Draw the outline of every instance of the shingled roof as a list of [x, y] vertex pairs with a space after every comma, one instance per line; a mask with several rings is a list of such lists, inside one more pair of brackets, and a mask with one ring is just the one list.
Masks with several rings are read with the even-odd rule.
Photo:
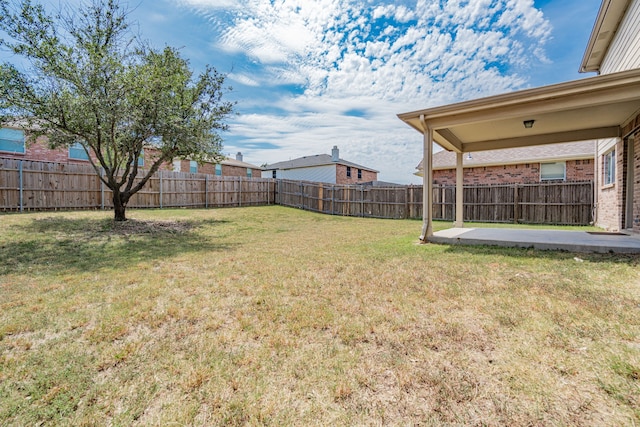
[[[493, 150], [472, 152], [464, 155], [463, 164], [465, 168], [532, 163], [587, 159], [593, 159], [595, 152], [595, 141], [583, 141], [566, 143]], [[456, 167], [456, 153], [444, 150], [433, 154], [433, 170], [452, 169]], [[422, 162], [416, 168], [419, 172], [423, 169]]]
[[227, 157], [219, 163], [223, 165], [238, 167], [241, 167], [253, 169], [261, 169], [260, 167], [246, 162], [231, 158], [232, 157]]
[[263, 167], [263, 170], [286, 169], [293, 169], [309, 167], [322, 166], [334, 164], [339, 164], [378, 173], [379, 171], [341, 159], [336, 162], [332, 161], [332, 156], [327, 154], [319, 154], [317, 155], [306, 156], [286, 161], [270, 164]]

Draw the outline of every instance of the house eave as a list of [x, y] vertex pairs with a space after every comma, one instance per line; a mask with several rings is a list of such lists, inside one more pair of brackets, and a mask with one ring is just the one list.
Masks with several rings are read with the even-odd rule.
[[[514, 92], [400, 114], [399, 118], [421, 133], [425, 133], [422, 123], [433, 131], [433, 140], [447, 150], [458, 152], [468, 152], [613, 137], [619, 136], [621, 126], [640, 106], [640, 69], [631, 70]], [[536, 120], [533, 129], [525, 129], [522, 122], [529, 119]]]
[[580, 65], [579, 72], [583, 73], [590, 72], [595, 72], [599, 73], [603, 60], [616, 33], [619, 25], [625, 14], [632, 0], [603, 0], [597, 16]]

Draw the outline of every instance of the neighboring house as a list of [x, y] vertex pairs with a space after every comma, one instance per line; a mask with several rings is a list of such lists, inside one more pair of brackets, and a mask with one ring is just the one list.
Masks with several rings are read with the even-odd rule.
[[246, 177], [251, 178], [261, 178], [262, 171], [260, 167], [243, 161], [243, 156], [239, 151], [234, 158], [227, 157], [219, 163], [212, 163], [208, 162], [201, 164], [191, 160], [175, 160], [173, 163], [173, 171], [180, 172], [202, 173], [219, 176]]
[[[51, 149], [47, 145], [45, 137], [41, 137], [34, 143], [25, 145], [25, 135], [22, 129], [8, 127], [1, 127], [0, 132], [0, 157], [36, 161], [63, 163], [88, 163], [88, 155], [79, 144], [68, 148]], [[237, 153], [236, 159], [227, 158], [219, 164], [209, 163], [200, 164], [189, 160], [177, 160], [172, 164], [163, 164], [159, 170], [170, 170], [182, 172], [202, 173], [221, 176], [252, 177], [261, 178], [261, 167], [243, 162], [242, 153]], [[138, 162], [138, 166], [143, 168], [153, 163], [156, 150], [149, 149], [144, 151]]]
[[[600, 140], [597, 147], [596, 174], [598, 183], [596, 194], [596, 224], [604, 228], [615, 231], [626, 229], [640, 233], [640, 117], [637, 113], [624, 127], [620, 137]], [[580, 72], [596, 72], [603, 75], [640, 68], [640, 0], [603, 0], [580, 67]]]
[[63, 163], [74, 162], [86, 162], [88, 158], [86, 153], [80, 145], [64, 148], [52, 149], [48, 147], [45, 137], [39, 137], [37, 141], [31, 144], [25, 144], [25, 134], [22, 129], [10, 127], [2, 127], [0, 130], [0, 157], [18, 159], [32, 161], [37, 161]]
[[[595, 141], [582, 141], [560, 144], [503, 149], [473, 152], [463, 156], [464, 185], [513, 184], [525, 184], [552, 181], [592, 181], [594, 177], [594, 163]], [[433, 154], [433, 183], [443, 185], [454, 185], [456, 178], [456, 153], [443, 150]], [[422, 176], [422, 161], [418, 166], [415, 175]]]
[[339, 158], [339, 149], [334, 145], [331, 155], [324, 154], [307, 156], [287, 161], [267, 165], [262, 168], [262, 178], [271, 178], [295, 180], [300, 180], [338, 184], [354, 184], [377, 181], [377, 170], [356, 164]]

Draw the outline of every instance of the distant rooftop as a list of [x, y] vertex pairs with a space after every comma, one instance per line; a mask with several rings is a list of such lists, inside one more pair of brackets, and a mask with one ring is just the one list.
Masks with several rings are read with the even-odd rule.
[[[465, 168], [527, 163], [548, 162], [585, 159], [593, 159], [595, 154], [595, 144], [593, 140], [566, 143], [493, 150], [464, 153], [463, 164]], [[433, 154], [433, 170], [451, 169], [456, 167], [456, 153], [444, 150]], [[422, 172], [422, 160], [416, 168]]]
[[278, 169], [282, 170], [321, 166], [335, 164], [339, 164], [365, 170], [376, 172], [380, 172], [374, 169], [341, 159], [334, 161], [332, 160], [332, 156], [327, 154], [320, 154], [316, 155], [306, 156], [286, 161], [266, 165], [261, 169], [266, 170], [273, 170]]

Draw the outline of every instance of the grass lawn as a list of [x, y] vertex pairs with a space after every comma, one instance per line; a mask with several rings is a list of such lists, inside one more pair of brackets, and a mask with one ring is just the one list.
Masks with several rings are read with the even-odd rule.
[[[516, 249], [416, 244], [421, 222], [334, 217], [273, 206], [222, 210], [169, 210], [129, 211], [130, 222], [113, 225], [110, 212], [7, 214], [0, 217], [0, 425], [397, 425], [638, 425], [640, 419], [640, 256], [591, 255]], [[451, 225], [436, 222], [436, 230]]]

